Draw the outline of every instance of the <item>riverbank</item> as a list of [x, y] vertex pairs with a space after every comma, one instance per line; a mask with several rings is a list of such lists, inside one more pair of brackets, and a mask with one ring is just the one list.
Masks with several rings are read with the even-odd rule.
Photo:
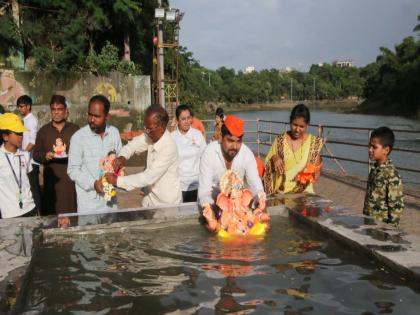
[[395, 116], [407, 118], [415, 120], [420, 120], [420, 107], [417, 113], [409, 113], [402, 108], [395, 104], [391, 106], [386, 106], [380, 101], [365, 100], [361, 101], [353, 100], [325, 100], [321, 101], [306, 100], [302, 101], [283, 101], [275, 103], [234, 104], [218, 103], [210, 103], [205, 105], [204, 112], [198, 114], [199, 118], [211, 119], [214, 117], [214, 113], [217, 107], [222, 107], [225, 111], [225, 113], [234, 112], [245, 112], [268, 111], [285, 111], [290, 110], [297, 104], [302, 103], [312, 110], [326, 111], [349, 114], [360, 114], [372, 116]]
[[400, 116], [420, 120], [420, 106], [417, 111], [418, 112], [413, 112], [413, 110], [403, 105], [396, 103], [391, 103], [382, 101], [384, 100], [372, 99], [368, 99], [363, 102], [351, 112], [361, 114], [377, 115], [396, 116]]

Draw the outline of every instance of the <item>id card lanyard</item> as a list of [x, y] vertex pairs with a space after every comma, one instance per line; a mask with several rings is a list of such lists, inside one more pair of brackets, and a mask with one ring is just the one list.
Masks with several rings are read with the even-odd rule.
[[21, 209], [23, 208], [22, 193], [22, 176], [21, 161], [21, 157], [20, 155], [18, 156], [19, 160], [19, 180], [12, 165], [10, 160], [7, 154], [4, 152], [5, 155], [11, 169], [14, 176], [14, 178], [17, 184], [19, 189], [19, 193], [18, 198], [20, 210]]

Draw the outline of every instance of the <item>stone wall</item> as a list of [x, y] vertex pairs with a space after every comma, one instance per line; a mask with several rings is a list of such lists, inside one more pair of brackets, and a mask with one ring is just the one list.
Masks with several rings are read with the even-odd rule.
[[88, 101], [94, 94], [103, 94], [111, 101], [111, 123], [117, 124], [121, 132], [128, 128], [137, 128], [139, 123], [138, 118], [141, 112], [151, 104], [150, 76], [133, 76], [115, 72], [111, 73], [107, 76], [95, 76], [91, 74], [77, 74], [65, 73], [61, 76], [52, 77], [42, 73], [8, 70], [0, 70], [0, 103], [9, 111], [16, 111], [16, 99], [23, 94], [28, 94], [34, 101], [33, 111], [40, 121], [41, 126], [50, 120], [49, 108], [48, 104], [52, 94], [60, 94], [65, 96], [68, 101], [70, 112], [70, 120], [84, 126]]

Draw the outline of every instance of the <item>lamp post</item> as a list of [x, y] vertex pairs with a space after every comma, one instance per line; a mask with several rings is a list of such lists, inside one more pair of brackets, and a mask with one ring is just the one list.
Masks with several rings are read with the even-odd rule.
[[166, 108], [165, 103], [165, 96], [164, 73], [164, 62], [163, 39], [162, 20], [165, 15], [165, 10], [161, 6], [163, 1], [159, 0], [158, 1], [159, 8], [155, 9], [155, 18], [157, 19], [158, 33], [158, 40], [157, 44], [158, 50], [158, 73], [157, 77], [159, 93], [158, 92], [159, 98], [159, 104], [164, 108]]
[[[179, 39], [179, 23], [183, 15], [178, 9], [169, 8], [169, 9], [162, 8], [162, 0], [158, 0], [159, 7], [155, 9], [155, 21], [158, 35], [156, 39], [157, 55], [155, 58], [156, 64], [154, 75], [155, 83], [154, 82], [155, 98], [155, 103], [159, 104], [169, 112], [172, 111], [172, 105], [177, 105], [179, 101], [178, 99], [179, 93], [178, 85]], [[175, 71], [176, 77], [173, 79], [174, 73], [169, 76], [169, 80], [165, 79], [164, 66], [164, 48], [176, 49], [176, 67]], [[165, 43], [163, 36], [163, 23], [165, 19], [168, 22], [174, 22], [175, 26], [172, 40]]]
[[293, 101], [293, 80], [291, 77], [290, 82], [290, 100]]
[[[205, 79], [206, 74], [207, 76], [207, 80], [209, 88], [211, 85], [211, 73], [208, 71], [201, 71], [201, 80], [204, 81]], [[202, 70], [200, 69], [192, 69], [195, 70]]]
[[314, 77], [313, 80], [313, 87], [314, 101], [316, 100], [316, 77]]

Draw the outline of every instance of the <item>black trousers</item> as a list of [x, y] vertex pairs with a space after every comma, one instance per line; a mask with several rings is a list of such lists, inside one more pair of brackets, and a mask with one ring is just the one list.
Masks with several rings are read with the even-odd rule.
[[[35, 216], [37, 215], [36, 208], [35, 208], [30, 211], [19, 217], [28, 217]], [[0, 212], [0, 219], [2, 219], [1, 214]]]
[[40, 216], [42, 207], [41, 206], [41, 197], [39, 179], [39, 165], [35, 164], [32, 164], [32, 168], [31, 172], [28, 173], [28, 177], [34, 201], [36, 207], [36, 211]]
[[36, 208], [35, 208], [30, 211], [21, 216], [22, 217], [29, 217], [36, 216], [37, 214]]
[[182, 196], [184, 204], [186, 202], [196, 202], [197, 200], [198, 190], [192, 190], [190, 191], [182, 191]]

